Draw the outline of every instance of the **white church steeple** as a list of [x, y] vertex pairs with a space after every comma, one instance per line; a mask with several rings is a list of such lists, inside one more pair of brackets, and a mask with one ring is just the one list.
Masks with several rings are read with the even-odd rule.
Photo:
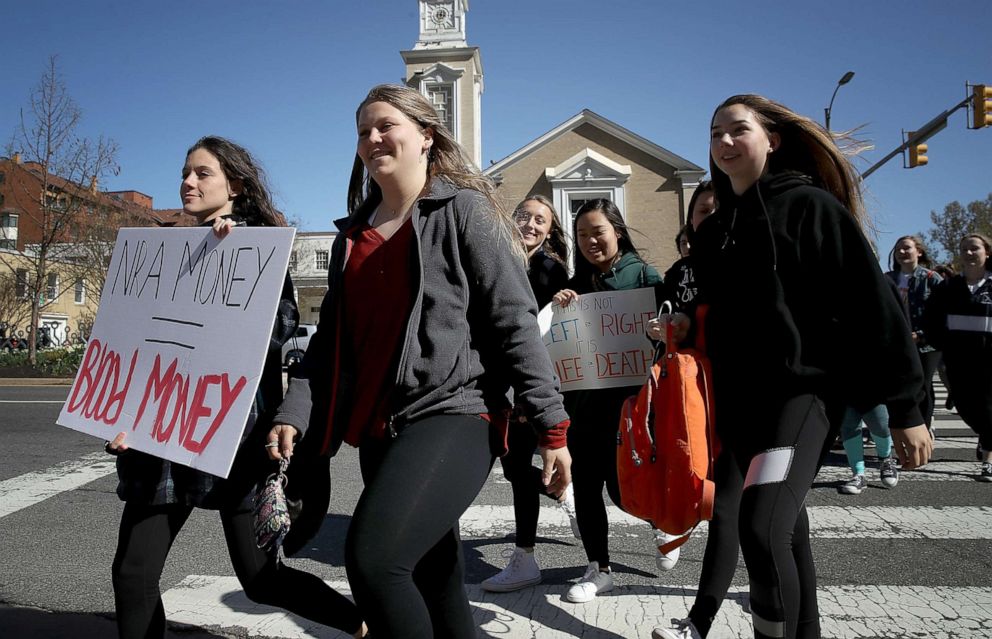
[[406, 66], [405, 83], [425, 95], [435, 106], [444, 122], [477, 165], [481, 167], [481, 96], [484, 90], [482, 65], [478, 47], [467, 46], [465, 27], [469, 0], [419, 0], [420, 13], [419, 38], [413, 49], [400, 52]]

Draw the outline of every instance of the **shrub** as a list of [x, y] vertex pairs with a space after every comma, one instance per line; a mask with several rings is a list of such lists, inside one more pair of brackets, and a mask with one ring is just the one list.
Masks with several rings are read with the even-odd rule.
[[27, 351], [0, 352], [0, 377], [74, 377], [77, 371], [85, 350], [84, 344], [69, 347], [43, 350], [37, 352], [37, 363], [34, 367], [29, 364]]

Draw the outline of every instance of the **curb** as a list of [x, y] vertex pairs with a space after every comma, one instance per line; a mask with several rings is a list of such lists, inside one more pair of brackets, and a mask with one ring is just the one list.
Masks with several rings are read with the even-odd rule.
[[70, 386], [74, 382], [73, 378], [4, 378], [0, 377], [0, 386]]

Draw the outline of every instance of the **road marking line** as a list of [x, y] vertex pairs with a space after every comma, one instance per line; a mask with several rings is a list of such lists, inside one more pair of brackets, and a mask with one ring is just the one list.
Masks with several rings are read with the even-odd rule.
[[[476, 622], [486, 636], [515, 637], [538, 637], [645, 636], [646, 630], [674, 618], [684, 618], [695, 595], [695, 588], [678, 585], [622, 585], [623, 573], [617, 573], [618, 587], [586, 604], [573, 604], [563, 600], [568, 584], [547, 584], [503, 594], [484, 593], [477, 584], [466, 586]], [[987, 610], [992, 609], [992, 588], [900, 586], [834, 586], [817, 588], [823, 636], [842, 637], [888, 636], [922, 636], [940, 638], [989, 636], [992, 626]], [[327, 639], [341, 637], [340, 633], [274, 608], [258, 605], [247, 599], [235, 577], [191, 575], [162, 595], [168, 620], [208, 628], [243, 628], [249, 636]], [[732, 587], [713, 625], [712, 639], [734, 639], [754, 636], [746, 609], [747, 587]], [[350, 597], [350, 588], [346, 582], [328, 581], [329, 586]]]
[[[808, 508], [811, 538], [929, 539], [938, 540], [981, 540], [992, 539], [992, 507], [886, 507], [878, 506], [856, 507], [818, 506]], [[462, 538], [491, 538], [508, 535], [515, 530], [513, 506], [472, 505], [460, 519], [460, 530]], [[539, 517], [539, 535], [551, 538], [572, 538], [571, 531], [566, 514], [560, 508], [542, 506]], [[636, 527], [647, 530], [647, 523], [609, 505], [607, 510], [613, 536], [638, 534]], [[692, 536], [704, 536], [707, 526], [703, 521]]]
[[[936, 481], [966, 481], [975, 482], [980, 469], [978, 461], [956, 461], [954, 462], [932, 462], [917, 470], [900, 472], [899, 482]], [[819, 483], [828, 482], [845, 482], [851, 478], [852, 472], [850, 468], [845, 466], [824, 466], [818, 474], [815, 481]], [[876, 463], [869, 460], [866, 464], [866, 478], [870, 484], [880, 485]], [[962, 449], [974, 450], [975, 444], [968, 446], [961, 446]]]
[[115, 460], [104, 452], [86, 454], [79, 459], [65, 462], [42, 471], [31, 472], [0, 482], [0, 518], [26, 508], [63, 492], [74, 490], [88, 483], [104, 477], [115, 472]]
[[66, 402], [63, 400], [0, 400], [0, 404], [63, 404]]

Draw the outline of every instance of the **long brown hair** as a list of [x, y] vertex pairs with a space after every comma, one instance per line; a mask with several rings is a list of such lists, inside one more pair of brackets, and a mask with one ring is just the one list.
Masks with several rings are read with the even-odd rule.
[[[839, 148], [830, 134], [812, 119], [796, 113], [784, 105], [759, 95], [743, 94], [729, 97], [715, 109], [711, 124], [720, 110], [736, 104], [742, 105], [750, 110], [767, 133], [777, 133], [781, 139], [781, 145], [768, 158], [768, 170], [772, 173], [788, 170], [798, 171], [808, 176], [815, 185], [833, 194], [851, 214], [863, 231], [871, 228], [863, 203], [859, 176], [851, 163]], [[710, 168], [716, 190], [718, 201], [729, 201], [733, 194], [729, 177], [716, 166], [711, 153]]]
[[[523, 259], [524, 253], [519, 241], [515, 239], [518, 235], [515, 227], [499, 198], [495, 194], [495, 186], [492, 181], [481, 173], [467, 153], [444, 125], [434, 107], [422, 94], [411, 88], [398, 85], [382, 84], [372, 88], [356, 110], [356, 125], [363, 109], [373, 102], [384, 102], [397, 109], [423, 132], [429, 130], [432, 135], [432, 145], [427, 155], [427, 171], [428, 181], [435, 177], [444, 179], [458, 188], [475, 190], [485, 196], [496, 221], [497, 239], [507, 242], [513, 252]], [[347, 210], [351, 217], [364, 207], [378, 205], [382, 200], [382, 191], [370, 174], [356, 151], [347, 194]]]
[[929, 256], [928, 252], [921, 238], [915, 235], [904, 235], [897, 239], [889, 253], [889, 261], [891, 265], [891, 270], [896, 271], [901, 270], [901, 266], [897, 260], [896, 255], [896, 250], [899, 244], [904, 240], [910, 240], [914, 243], [919, 254], [918, 264], [928, 269], [933, 269], [933, 263]]
[[217, 159], [228, 181], [237, 180], [243, 185], [241, 191], [233, 202], [232, 213], [242, 218], [251, 226], [286, 226], [286, 221], [283, 215], [275, 208], [263, 169], [245, 148], [225, 138], [217, 136], [204, 136], [188, 149], [187, 156], [199, 149], [207, 151]]
[[514, 211], [514, 217], [523, 204], [529, 201], [535, 201], [548, 208], [551, 213], [551, 227], [542, 247], [545, 254], [561, 264], [567, 266], [569, 252], [564, 230], [558, 213], [552, 201], [547, 197], [541, 194], [530, 194], [517, 204]]
[[959, 242], [959, 253], [961, 245], [967, 239], [972, 238], [977, 239], [982, 242], [985, 248], [987, 256], [984, 266], [985, 270], [988, 271], [992, 270], [992, 240], [986, 235], [978, 233], [970, 233], [963, 236]]

